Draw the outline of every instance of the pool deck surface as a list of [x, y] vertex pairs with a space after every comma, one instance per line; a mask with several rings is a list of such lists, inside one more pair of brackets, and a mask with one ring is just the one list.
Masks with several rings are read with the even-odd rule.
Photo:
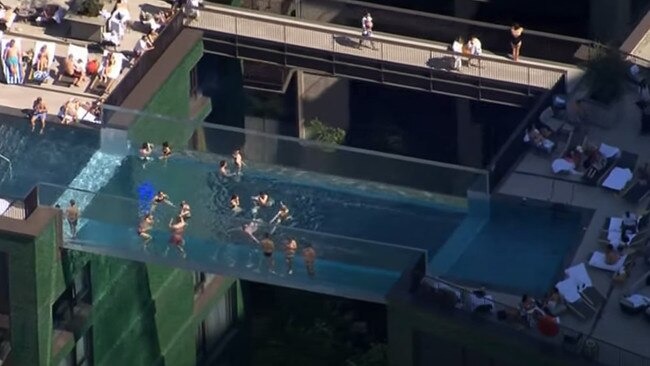
[[[78, 87], [57, 85], [51, 79], [40, 85], [27, 83], [20, 85], [10, 85], [0, 82], [0, 106], [11, 107], [21, 109], [31, 109], [33, 100], [41, 96], [48, 107], [50, 114], [56, 114], [60, 106], [73, 97], [85, 102], [91, 102], [101, 96], [89, 90], [91, 81], [88, 77], [87, 80]], [[55, 58], [50, 69], [52, 75], [58, 75], [61, 63], [65, 58], [69, 44], [80, 46], [89, 46], [92, 42], [67, 38], [65, 24], [53, 24], [46, 26], [40, 26], [27, 22], [20, 22], [16, 21], [2, 38], [17, 38], [21, 39], [23, 53], [33, 48], [37, 41], [51, 42], [55, 43]], [[150, 12], [152, 8], [168, 9], [169, 4], [161, 0], [129, 0], [128, 7], [132, 21], [137, 21], [142, 7]], [[138, 39], [145, 33], [141, 32], [137, 29], [129, 28], [117, 50], [119, 52], [132, 50]], [[34, 6], [42, 6], [43, 2], [38, 0], [3, 0], [4, 5], [14, 8], [30, 4]], [[112, 86], [113, 90], [131, 69], [125, 61], [121, 74]], [[102, 54], [89, 48], [89, 59], [96, 59], [101, 62]], [[68, 8], [67, 2], [63, 0], [54, 0], [46, 3], [59, 5], [66, 9]]]
[[[619, 197], [613, 192], [601, 187], [589, 186], [581, 182], [577, 176], [555, 175], [551, 170], [551, 161], [556, 156], [542, 156], [530, 150], [523, 157], [510, 175], [498, 189], [499, 193], [535, 199], [548, 202], [594, 209], [594, 214], [590, 223], [585, 229], [584, 235], [572, 261], [572, 265], [588, 262], [591, 253], [597, 250], [604, 251], [604, 245], [597, 240], [607, 217], [622, 216], [625, 211], [639, 212], [643, 210], [649, 202], [647, 197], [638, 204], [631, 204]], [[650, 349], [647, 344], [650, 337], [650, 324], [641, 316], [630, 316], [622, 313], [619, 307], [618, 301], [629, 286], [650, 269], [638, 259], [630, 277], [623, 285], [616, 285], [612, 280], [612, 273], [587, 266], [589, 274], [595, 287], [608, 298], [601, 312], [586, 322], [568, 312], [561, 316], [561, 324], [565, 326], [630, 351], [650, 358]], [[639, 134], [641, 115], [640, 109], [634, 104], [638, 99], [636, 89], [630, 84], [625, 96], [610, 107], [609, 117], [618, 120], [612, 128], [608, 129], [588, 124], [588, 141], [598, 144], [602, 142], [639, 155], [637, 167], [647, 162], [650, 157], [650, 136]], [[520, 296], [497, 294], [496, 298], [514, 306], [520, 302]], [[613, 350], [605, 350], [601, 348], [601, 352], [617, 352]], [[581, 96], [578, 89], [574, 97]], [[614, 353], [610, 357], [618, 357]]]

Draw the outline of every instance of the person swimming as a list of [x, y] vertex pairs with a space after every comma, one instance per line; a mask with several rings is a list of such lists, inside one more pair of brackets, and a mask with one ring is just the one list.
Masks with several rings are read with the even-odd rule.
[[246, 165], [243, 159], [240, 149], [236, 149], [233, 153], [232, 155], [233, 159], [233, 163], [234, 165], [237, 170], [236, 175], [241, 175], [243, 167], [244, 166]]
[[271, 230], [271, 234], [275, 234], [275, 231], [279, 225], [291, 219], [290, 212], [289, 208], [282, 202], [280, 202], [281, 207], [280, 208], [276, 215], [271, 219], [270, 224], [274, 226]]
[[148, 142], [143, 142], [139, 151], [140, 160], [143, 162], [142, 167], [146, 168], [147, 161], [148, 162], [152, 160], [151, 154], [152, 155], [154, 145]]
[[225, 160], [221, 160], [219, 164], [219, 175], [223, 177], [229, 177], [233, 175], [233, 174], [229, 171], [227, 162]]
[[152, 230], [154, 223], [154, 219], [152, 214], [146, 214], [139, 224], [137, 231], [139, 237], [143, 239], [143, 243], [146, 247], [152, 239], [151, 233], [148, 233]]
[[155, 194], [152, 200], [152, 203], [150, 213], [153, 213], [157, 207], [158, 204], [163, 203], [164, 203], [172, 207], [176, 206], [169, 200], [169, 196], [165, 193], [163, 191], [159, 191], [159, 192]]
[[171, 156], [172, 152], [172, 150], [168, 142], [166, 141], [162, 143], [162, 150], [161, 155], [159, 159], [167, 159]]
[[251, 222], [246, 224], [242, 225], [241, 230], [251, 239], [256, 243], [259, 244], [260, 242], [255, 236], [255, 234], [259, 228], [260, 220], [252, 220]]
[[180, 216], [186, 221], [191, 218], [191, 208], [189, 204], [186, 201], [182, 200], [180, 206], [180, 211], [179, 216]]
[[233, 194], [231, 197], [229, 204], [231, 210], [235, 215], [238, 214], [244, 210], [240, 207], [240, 200], [238, 196], [239, 195]]
[[186, 258], [186, 253], [184, 249], [185, 241], [183, 237], [184, 232], [187, 224], [181, 215], [175, 218], [171, 218], [168, 226], [171, 232], [171, 236], [169, 242], [174, 246], [175, 246], [182, 258]]
[[273, 201], [270, 197], [267, 192], [261, 191], [258, 196], [255, 196], [251, 197], [255, 205], [251, 211], [251, 212], [254, 217], [258, 213], [260, 208], [265, 207], [269, 207], [273, 205]]

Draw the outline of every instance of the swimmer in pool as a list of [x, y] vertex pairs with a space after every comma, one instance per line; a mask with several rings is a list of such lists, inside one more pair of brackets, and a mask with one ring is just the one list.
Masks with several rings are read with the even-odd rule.
[[152, 229], [154, 224], [154, 220], [153, 215], [147, 214], [140, 222], [137, 231], [139, 237], [143, 239], [143, 243], [145, 247], [147, 246], [152, 239], [151, 233], [149, 233]]
[[169, 196], [160, 190], [153, 198], [150, 213], [153, 213], [157, 207], [158, 203], [163, 203], [167, 204], [172, 207], [175, 207], [173, 203], [169, 200]]
[[279, 225], [291, 219], [290, 212], [289, 208], [282, 202], [280, 202], [281, 207], [280, 208], [278, 212], [273, 218], [270, 222], [270, 224], [273, 225], [271, 232], [273, 235], [278, 226]]
[[233, 153], [232, 155], [233, 159], [233, 163], [234, 165], [237, 170], [236, 175], [241, 175], [243, 167], [244, 166], [246, 165], [243, 159], [240, 149], [236, 149]]
[[256, 216], [259, 211], [260, 208], [264, 207], [268, 207], [272, 206], [273, 202], [269, 195], [265, 192], [261, 191], [258, 196], [255, 196], [251, 197], [255, 205], [251, 211], [253, 216]]
[[308, 244], [303, 250], [303, 254], [307, 271], [312, 278], [315, 274], [314, 264], [316, 256], [316, 253], [312, 245]]
[[252, 220], [250, 223], [242, 225], [242, 226], [241, 230], [256, 243], [258, 244], [261, 242], [253, 235], [258, 231], [259, 227], [260, 220]]
[[221, 160], [219, 164], [219, 175], [222, 177], [229, 177], [233, 175], [233, 174], [229, 171], [227, 162], [225, 160]]
[[191, 208], [189, 204], [185, 201], [181, 201], [180, 207], [180, 211], [179, 216], [180, 216], [186, 221], [191, 218]]
[[293, 272], [293, 260], [297, 251], [298, 247], [297, 241], [294, 239], [290, 239], [286, 242], [285, 247], [285, 256], [287, 267], [287, 272], [290, 276]]
[[260, 243], [262, 247], [263, 253], [266, 260], [268, 270], [273, 273], [275, 264], [273, 256], [275, 245], [271, 237], [270, 233], [265, 233], [263, 238]]
[[144, 142], [141, 147], [139, 151], [140, 160], [143, 162], [142, 167], [146, 168], [147, 161], [148, 162], [152, 160], [151, 154], [152, 156], [154, 145], [148, 142]]
[[231, 211], [236, 215], [243, 211], [243, 210], [240, 206], [240, 201], [238, 195], [234, 194], [233, 194], [231, 198], [229, 203]]
[[162, 143], [162, 149], [161, 156], [158, 158], [165, 161], [171, 156], [172, 152], [171, 148], [168, 142], [166, 141]]
[[185, 241], [183, 237], [184, 232], [187, 225], [186, 221], [180, 215], [175, 218], [171, 218], [168, 226], [171, 232], [170, 243], [175, 246], [182, 258], [186, 258], [186, 253], [184, 249]]

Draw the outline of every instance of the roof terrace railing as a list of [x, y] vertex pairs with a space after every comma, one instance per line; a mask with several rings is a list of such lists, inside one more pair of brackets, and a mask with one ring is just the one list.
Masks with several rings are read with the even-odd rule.
[[183, 14], [179, 11], [174, 14], [170, 21], [161, 32], [154, 42], [152, 49], [144, 53], [136, 62], [133, 66], [113, 90], [107, 98], [105, 103], [112, 105], [121, 105], [138, 83], [142, 80], [145, 75], [158, 60], [182, 30], [184, 18]]
[[[569, 328], [561, 324], [557, 324], [560, 333], [551, 337], [543, 334], [536, 326], [536, 322], [532, 319], [525, 321], [517, 307], [505, 304], [492, 299], [494, 306], [493, 312], [481, 316], [480, 320], [488, 320], [494, 324], [515, 330], [519, 334], [524, 334], [532, 340], [541, 344], [555, 346], [571, 353], [584, 358], [592, 364], [611, 366], [625, 366], [629, 365], [644, 366], [650, 366], [650, 358], [635, 352], [627, 350], [603, 340], [595, 337], [591, 334], [586, 334]], [[468, 301], [470, 295], [473, 290], [455, 284], [439, 277], [426, 277], [435, 285], [431, 288], [435, 291], [454, 291], [460, 293], [460, 302], [456, 304], [458, 309], [471, 313], [472, 309]], [[514, 317], [513, 321], [499, 320], [496, 315], [498, 311], [503, 311], [507, 314]]]
[[[376, 31], [402, 35], [449, 44], [458, 36], [466, 38], [474, 34], [480, 39], [484, 50], [500, 53], [510, 53], [509, 37], [510, 25], [501, 25], [418, 11], [405, 9], [353, 0], [298, 0], [296, 14], [299, 18], [310, 19], [326, 17], [334, 11], [339, 11], [329, 22], [359, 28], [362, 15], [368, 12], [372, 13]], [[569, 64], [575, 64], [577, 60], [583, 58], [596, 43], [591, 40], [526, 29], [524, 33], [524, 40], [522, 48], [522, 56], [544, 60]]]

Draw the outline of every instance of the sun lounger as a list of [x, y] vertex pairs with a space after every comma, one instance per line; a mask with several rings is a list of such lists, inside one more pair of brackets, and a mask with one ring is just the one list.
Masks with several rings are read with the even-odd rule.
[[650, 184], [644, 181], [637, 180], [627, 187], [622, 193], [622, 198], [631, 203], [638, 203], [646, 197], [650, 192]]
[[[86, 66], [88, 62], [88, 49], [85, 47], [77, 46], [70, 44], [68, 46], [68, 50], [66, 54], [66, 57], [72, 56], [75, 64], [79, 64], [85, 70]], [[58, 80], [67, 83], [70, 87], [74, 82], [74, 78], [70, 77], [71, 76], [65, 74], [64, 70], [60, 71]]]
[[[47, 42], [37, 41], [34, 48], [34, 55], [31, 66], [32, 70], [30, 79], [38, 83], [42, 83], [47, 80], [50, 76], [50, 71], [55, 55], [56, 47], [55, 43], [51, 42]], [[44, 45], [47, 49], [48, 59], [48, 63], [47, 70], [41, 71], [37, 71], [37, 66], [39, 61], [38, 57]]]
[[91, 113], [84, 108], [84, 107], [80, 106], [77, 110], [77, 120], [91, 123], [96, 124], [100, 124], [102, 123], [100, 118]]
[[566, 306], [578, 316], [584, 320], [592, 318], [595, 314], [595, 310], [590, 306], [586, 302], [581, 296], [578, 290], [577, 285], [574, 279], [570, 278], [560, 282], [558, 282], [555, 286], [564, 299]]
[[3, 23], [5, 26], [7, 31], [10, 31], [15, 21], [17, 16], [15, 12], [12, 10], [3, 9], [1, 10], [0, 11], [0, 23]]
[[106, 74], [104, 69], [107, 64], [107, 58], [109, 55], [109, 51], [104, 51], [100, 69], [99, 71], [99, 75], [104, 75], [108, 80], [107, 82], [103, 82], [100, 77], [96, 77], [93, 82], [90, 89], [100, 92], [104, 92], [109, 93], [111, 90], [113, 85], [122, 73], [124, 66], [126, 62], [126, 58], [124, 54], [116, 52], [112, 54], [116, 61], [116, 65], [110, 70]]
[[623, 190], [628, 183], [633, 179], [633, 172], [629, 169], [616, 166], [611, 171], [601, 184], [602, 187], [617, 191]]
[[0, 197], [0, 216], [1, 216], [8, 210], [12, 203], [12, 202], [5, 199], [1, 199]]
[[619, 271], [625, 264], [628, 255], [621, 256], [617, 263], [613, 264], [606, 264], [606, 254], [602, 252], [595, 251], [592, 255], [589, 261], [589, 265], [596, 268], [605, 270], [615, 272]]
[[[4, 37], [0, 42], [0, 50], [1, 54], [2, 66], [4, 77], [7, 84], [22, 84], [24, 81], [24, 70], [22, 60], [22, 53], [21, 40], [18, 38], [14, 38]], [[11, 75], [10, 70], [7, 64], [6, 55], [7, 46], [13, 39], [19, 51], [17, 73], [16, 75]]]
[[593, 285], [584, 263], [581, 263], [577, 265], [566, 269], [565, 274], [574, 281], [576, 288], [579, 293], [592, 308], [597, 309], [605, 302], [605, 298]]
[[[611, 244], [616, 248], [621, 245], [624, 245], [621, 232], [607, 231], [609, 232], [602, 232], [599, 237], [599, 242], [606, 244]], [[637, 234], [628, 235], [629, 239], [627, 246], [630, 247], [639, 245], [644, 243], [648, 236], [647, 230], [643, 230], [636, 233]]]

